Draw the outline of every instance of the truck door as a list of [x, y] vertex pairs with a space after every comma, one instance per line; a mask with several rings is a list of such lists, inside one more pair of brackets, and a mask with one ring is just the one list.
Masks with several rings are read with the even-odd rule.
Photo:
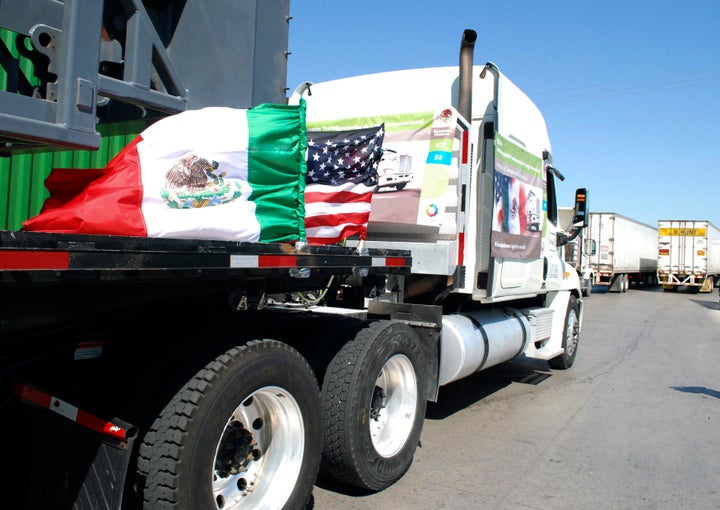
[[519, 138], [510, 136], [504, 137], [499, 133], [495, 133], [494, 144], [495, 160], [494, 169], [494, 194], [493, 231], [491, 235], [491, 254], [495, 262], [499, 283], [493, 290], [493, 296], [514, 295], [528, 293], [535, 293], [541, 289], [543, 276], [542, 243], [545, 219], [544, 202], [539, 198], [545, 196], [545, 184], [543, 180], [543, 160], [524, 148], [524, 144]]

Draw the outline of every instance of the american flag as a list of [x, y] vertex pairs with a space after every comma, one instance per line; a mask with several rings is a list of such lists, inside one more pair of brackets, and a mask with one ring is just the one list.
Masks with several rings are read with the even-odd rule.
[[372, 193], [377, 183], [377, 167], [382, 155], [382, 145], [384, 133], [384, 125], [374, 127], [349, 131], [308, 131], [307, 171], [305, 197], [306, 218], [305, 223], [308, 243], [313, 244], [331, 244], [339, 242], [350, 236], [358, 234], [361, 239], [365, 239], [371, 204]]

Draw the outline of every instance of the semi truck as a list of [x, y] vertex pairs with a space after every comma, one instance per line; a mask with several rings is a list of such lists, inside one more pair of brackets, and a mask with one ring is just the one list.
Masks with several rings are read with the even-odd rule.
[[694, 292], [711, 292], [714, 286], [720, 282], [720, 230], [707, 220], [658, 220], [658, 280], [666, 291], [676, 291], [684, 285]]
[[[582, 295], [586, 297], [592, 293], [592, 287], [594, 283], [594, 275], [589, 260], [591, 256], [596, 254], [597, 248], [595, 240], [591, 239], [586, 239], [582, 230], [578, 236], [563, 247], [563, 258], [576, 269], [580, 278]], [[570, 207], [558, 207], [559, 223], [562, 229], [569, 234], [573, 231], [574, 227], [573, 221], [575, 215], [574, 208]]]
[[[424, 183], [407, 207], [417, 214], [401, 219], [385, 216], [382, 202], [373, 200], [366, 238], [330, 246], [296, 242], [257, 242], [6, 230], [0, 231], [0, 444], [3, 502], [9, 508], [142, 508], [215, 509], [306, 508], [319, 468], [344, 483], [377, 492], [396, 482], [409, 469], [421, 435], [427, 401], [435, 401], [442, 386], [515, 357], [545, 359], [553, 369], [570, 369], [577, 356], [584, 306], [577, 272], [560, 258], [560, 250], [585, 227], [584, 193], [577, 193], [573, 231], [565, 233], [558, 224], [556, 183], [563, 176], [553, 165], [548, 133], [538, 108], [493, 64], [473, 65], [476, 31], [462, 34], [458, 66], [358, 77], [339, 83], [301, 85], [291, 102], [307, 97], [308, 127], [328, 129], [333, 120], [375, 115], [388, 132], [407, 134], [397, 120], [430, 122], [429, 138], [422, 138]], [[104, 124], [121, 131], [128, 120], [149, 124], [172, 115], [209, 106], [249, 109], [260, 103], [288, 103], [285, 90], [289, 1], [230, 0], [166, 2], [66, 0], [27, 3], [19, 0], [0, 3], [7, 79], [0, 94], [2, 146], [14, 172], [36, 173], [43, 158], [23, 157], [52, 148], [102, 148]]]
[[594, 277], [594, 284], [605, 287], [614, 292], [626, 292], [631, 285], [657, 286], [657, 269], [658, 265], [656, 249], [657, 229], [628, 217], [612, 212], [590, 212], [586, 238], [593, 241], [597, 248], [596, 252], [589, 257], [590, 267]]

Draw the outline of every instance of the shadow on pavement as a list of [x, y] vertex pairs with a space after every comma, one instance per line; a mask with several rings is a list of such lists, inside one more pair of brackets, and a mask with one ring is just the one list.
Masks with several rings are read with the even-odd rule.
[[691, 301], [695, 302], [695, 303], [705, 307], [706, 308], [711, 309], [720, 310], [720, 303], [717, 302], [713, 300], [713, 301], [704, 300], [698, 299], [691, 299]]
[[[344, 495], [354, 497], [363, 497], [375, 494], [374, 491], [367, 490], [352, 486], [338, 481], [332, 477], [329, 473], [325, 472], [321, 469], [321, 471], [316, 479], [315, 486], [322, 489]], [[314, 498], [311, 498], [311, 502], [313, 506], [308, 505], [305, 510], [308, 510], [314, 507]]]
[[551, 376], [547, 362], [521, 357], [515, 360], [509, 361], [474, 374], [463, 379], [454, 382], [440, 388], [438, 402], [428, 402], [426, 414], [426, 419], [442, 420], [464, 409], [513, 383], [517, 383], [537, 385]]
[[685, 393], [689, 393], [700, 394], [709, 396], [720, 399], [720, 391], [710, 389], [705, 387], [693, 386], [672, 386], [671, 388], [678, 391]]

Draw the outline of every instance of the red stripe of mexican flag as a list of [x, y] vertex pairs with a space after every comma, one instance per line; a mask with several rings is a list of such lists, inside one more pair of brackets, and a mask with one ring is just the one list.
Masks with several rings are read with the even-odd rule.
[[184, 112], [161, 120], [152, 125], [101, 170], [54, 170], [46, 182], [51, 195], [40, 214], [24, 223], [25, 230], [141, 236], [276, 242], [303, 239], [305, 235], [303, 198], [305, 166], [305, 107], [303, 103], [294, 106], [265, 104], [248, 110], [214, 107]]
[[146, 236], [147, 232], [141, 210], [142, 194], [139, 159], [136, 145], [143, 139], [139, 136], [115, 156], [103, 169], [53, 169], [44, 183], [50, 194], [44, 203], [40, 214], [23, 223], [24, 230], [60, 233], [83, 233], [140, 236]]

